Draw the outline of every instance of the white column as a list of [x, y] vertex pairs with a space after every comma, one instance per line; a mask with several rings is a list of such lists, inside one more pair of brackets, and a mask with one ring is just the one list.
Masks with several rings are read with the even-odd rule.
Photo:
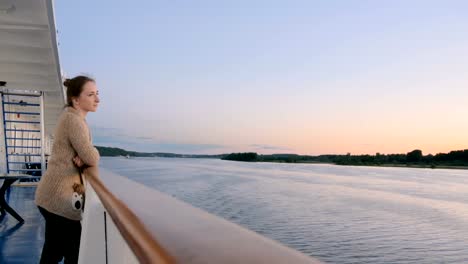
[[45, 93], [43, 92], [41, 92], [40, 101], [40, 112], [41, 140], [40, 139], [41, 145], [41, 166], [42, 176], [44, 175], [46, 170], [45, 157], [45, 142], [46, 140], [45, 135], [45, 131], [44, 112], [44, 99]]
[[[0, 154], [0, 173], [7, 173], [6, 154], [5, 137], [6, 137], [5, 132], [4, 122], [3, 117], [3, 107], [0, 107]], [[3, 102], [3, 94], [1, 94], [2, 100]]]

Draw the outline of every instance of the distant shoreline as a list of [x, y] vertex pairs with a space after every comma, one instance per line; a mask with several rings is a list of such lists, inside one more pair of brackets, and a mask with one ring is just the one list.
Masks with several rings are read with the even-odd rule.
[[[468, 170], [468, 166], [457, 166], [441, 165], [433, 167], [430, 165], [416, 165], [394, 164], [361, 164], [338, 164], [326, 162], [296, 162], [295, 164], [324, 164], [340, 166], [346, 166], [367, 167], [386, 167], [393, 168], [391, 167], [402, 168], [417, 168], [438, 169], [455, 169]], [[259, 161], [259, 163], [267, 162], [274, 163], [285, 163], [287, 162], [265, 161]], [[289, 164], [293, 164], [295, 163], [286, 163]]]
[[435, 156], [431, 155], [423, 156], [421, 150], [415, 150], [406, 154], [391, 154], [387, 155], [378, 153], [374, 156], [370, 155], [329, 155], [311, 156], [292, 154], [282, 154], [260, 155], [254, 152], [232, 153], [220, 159], [227, 160], [249, 162], [262, 162], [285, 163], [322, 164], [331, 164], [345, 166], [359, 166], [382, 167], [417, 168], [444, 169], [468, 169], [468, 150], [452, 151], [446, 154], [442, 153], [436, 154]]
[[[380, 167], [391, 167], [410, 168], [418, 168], [437, 169], [459, 169], [468, 170], [468, 166], [457, 166], [441, 165], [437, 165], [434, 167], [433, 167], [430, 165], [412, 165], [394, 164], [385, 164], [381, 165], [347, 165], [350, 166], [361, 166]], [[338, 166], [343, 166], [341, 165], [340, 165]]]
[[315, 156], [292, 154], [271, 154], [265, 155], [252, 152], [237, 153], [210, 155], [165, 153], [159, 152], [148, 153], [124, 150], [119, 148], [96, 146], [101, 156], [147, 157], [186, 158], [206, 158], [248, 162], [296, 163], [309, 164], [331, 164], [341, 166], [357, 166], [380, 167], [417, 168], [446, 169], [468, 169], [468, 149], [462, 150], [452, 151], [448, 153], [439, 153], [435, 155], [422, 155], [422, 150], [414, 150], [405, 154], [384, 154], [376, 153], [376, 155], [352, 155], [349, 153], [345, 155], [323, 155]]
[[[449, 169], [464, 170], [468, 170], [468, 166], [457, 166], [441, 165], [433, 167], [429, 165], [415, 165], [393, 164], [383, 164], [379, 165], [375, 164], [337, 164], [328, 162], [324, 162], [304, 161], [291, 163], [282, 161], [254, 161], [251, 163], [268, 163], [291, 164], [321, 164], [328, 165], [343, 166], [366, 167], [371, 167], [394, 168], [415, 168], [438, 169]], [[182, 157], [154, 156], [152, 158], [176, 158], [191, 159], [195, 159], [192, 157]], [[125, 158], [125, 156], [105, 156], [103, 157]], [[207, 159], [218, 159], [220, 158], [209, 157], [204, 158]], [[144, 157], [132, 156], [131, 158], [146, 158]], [[229, 161], [240, 162], [233, 160], [226, 160]]]
[[[401, 164], [338, 164], [330, 162], [303, 161], [300, 161], [292, 163], [283, 161], [254, 161], [252, 162], [259, 163], [271, 163], [294, 164], [322, 164], [340, 166], [344, 166], [367, 167], [387, 167], [392, 168], [390, 167], [403, 168], [416, 168], [439, 169], [457, 169], [468, 170], [468, 166], [459, 166], [441, 165], [437, 165], [434, 167], [430, 165], [426, 165], [420, 164], [421, 165], [413, 164], [409, 165]], [[229, 160], [232, 161], [236, 161], [234, 160]]]

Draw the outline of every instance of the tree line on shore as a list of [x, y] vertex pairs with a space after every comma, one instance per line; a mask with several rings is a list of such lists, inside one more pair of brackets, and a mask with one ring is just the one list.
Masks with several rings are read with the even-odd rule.
[[349, 153], [345, 155], [321, 155], [315, 156], [291, 154], [282, 154], [260, 155], [254, 152], [236, 153], [231, 153], [221, 158], [227, 160], [258, 162], [274, 162], [297, 163], [331, 163], [339, 165], [418, 165], [430, 167], [443, 166], [468, 166], [468, 149], [464, 150], [458, 150], [447, 153], [443, 153], [423, 155], [421, 150], [414, 150], [405, 154], [383, 154], [377, 153], [374, 155], [352, 155]]
[[414, 150], [405, 154], [383, 154], [377, 153], [374, 155], [352, 155], [349, 153], [345, 155], [320, 155], [316, 156], [292, 154], [276, 154], [264, 155], [253, 152], [233, 153], [229, 154], [207, 155], [181, 154], [157, 152], [143, 152], [129, 151], [119, 148], [96, 146], [101, 156], [119, 156], [142, 157], [157, 157], [180, 158], [211, 158], [227, 160], [251, 162], [273, 162], [296, 163], [330, 163], [340, 165], [387, 166], [385, 165], [406, 166], [438, 167], [451, 166], [468, 167], [468, 149], [452, 151], [448, 153], [443, 153], [423, 155], [422, 150]]
[[218, 155], [200, 155], [184, 154], [180, 154], [160, 152], [144, 152], [128, 151], [124, 149], [112, 147], [95, 146], [99, 152], [101, 156], [116, 157], [120, 156], [129, 157], [157, 157], [180, 158], [220, 158], [224, 156], [222, 154]]

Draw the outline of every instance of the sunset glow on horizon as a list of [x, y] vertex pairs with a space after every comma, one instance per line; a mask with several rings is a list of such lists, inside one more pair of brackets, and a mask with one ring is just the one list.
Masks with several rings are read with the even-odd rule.
[[[87, 117], [96, 145], [117, 147], [144, 152], [166, 152], [196, 154], [212, 154], [254, 151], [262, 154], [291, 153], [312, 155], [327, 154], [383, 154], [406, 153], [419, 148], [425, 155], [468, 149], [468, 18], [465, 13], [468, 3], [464, 1], [289, 1], [246, 1], [224, 2], [206, 0], [194, 2], [143, 1], [135, 5], [107, 1], [56, 2], [56, 9], [62, 67], [67, 75], [90, 74], [96, 78], [101, 95], [101, 108]], [[73, 14], [87, 14], [80, 19]]]

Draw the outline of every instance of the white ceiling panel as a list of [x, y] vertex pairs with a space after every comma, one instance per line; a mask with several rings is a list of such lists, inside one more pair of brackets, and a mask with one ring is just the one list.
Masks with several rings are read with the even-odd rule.
[[62, 85], [62, 81], [57, 46], [56, 31], [52, 0], [0, 0], [0, 80], [8, 83], [0, 89], [11, 92], [20, 91], [41, 91], [45, 93], [44, 99], [45, 105], [45, 122], [46, 134], [52, 134], [58, 117], [62, 111], [65, 103]]

